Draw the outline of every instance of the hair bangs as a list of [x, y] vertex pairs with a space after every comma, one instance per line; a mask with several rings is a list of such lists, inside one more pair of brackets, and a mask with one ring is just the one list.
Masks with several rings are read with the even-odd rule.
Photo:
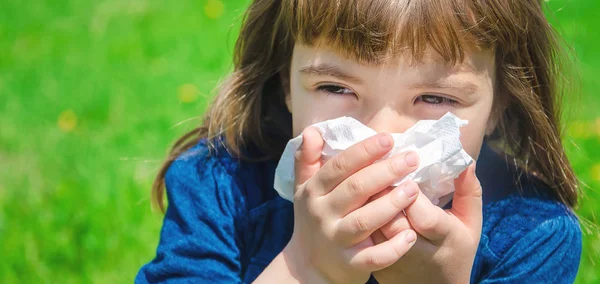
[[471, 1], [457, 0], [417, 1], [403, 0], [325, 0], [321, 1], [309, 0], [286, 1], [289, 11], [288, 28], [295, 41], [313, 46], [323, 42], [338, 50], [346, 56], [365, 64], [381, 64], [392, 56], [407, 55], [416, 62], [421, 61], [428, 48], [432, 48], [447, 62], [454, 63], [462, 61], [464, 57], [464, 50], [470, 46], [488, 47], [491, 42], [486, 40], [487, 36], [478, 25], [473, 7], [469, 7]]

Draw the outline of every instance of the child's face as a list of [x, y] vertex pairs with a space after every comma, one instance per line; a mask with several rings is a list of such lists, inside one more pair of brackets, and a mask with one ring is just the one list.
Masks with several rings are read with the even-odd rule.
[[378, 132], [403, 132], [419, 120], [428, 119], [438, 119], [449, 111], [463, 119], [469, 120], [469, 124], [461, 129], [461, 141], [466, 151], [473, 157], [477, 157], [486, 131], [494, 127], [495, 119], [491, 116], [495, 81], [495, 68], [493, 52], [474, 50], [466, 51], [464, 62], [451, 67], [431, 52], [426, 55], [422, 64], [410, 66], [410, 62], [401, 57], [396, 58], [378, 66], [362, 65], [341, 55], [328, 46], [311, 47], [304, 45], [296, 44], [293, 55], [290, 73], [290, 93], [288, 97], [288, 105], [293, 117], [293, 128], [294, 136], [299, 135], [307, 126], [322, 121], [343, 116], [351, 116]]

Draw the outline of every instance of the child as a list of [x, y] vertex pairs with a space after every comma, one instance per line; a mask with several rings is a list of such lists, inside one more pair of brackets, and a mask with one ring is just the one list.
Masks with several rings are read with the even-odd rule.
[[[554, 33], [543, 14], [542, 1], [468, 1], [456, 0], [416, 1], [366, 0], [339, 1], [287, 0], [254, 0], [248, 9], [235, 50], [235, 69], [205, 116], [204, 125], [179, 139], [155, 181], [153, 196], [163, 210], [163, 184], [167, 190], [168, 205], [156, 258], [141, 269], [136, 278], [137, 283], [168, 281], [230, 283], [242, 282], [273, 283], [393, 283], [398, 282], [565, 283], [574, 281], [581, 252], [581, 232], [572, 208], [577, 204], [577, 181], [560, 141], [560, 93], [557, 87], [559, 50]], [[437, 119], [449, 111], [470, 123], [460, 131], [463, 148], [477, 160], [477, 178], [473, 165], [455, 181], [456, 191], [449, 210], [433, 206], [412, 181], [393, 188], [389, 185], [417, 168], [419, 156], [406, 152], [386, 160], [378, 161], [392, 147], [389, 132], [403, 132], [418, 120]], [[322, 164], [320, 157], [323, 140], [311, 124], [345, 115], [354, 117], [380, 134], [359, 143]], [[280, 198], [273, 188], [273, 173], [287, 140], [301, 133], [305, 139], [297, 154], [294, 204]]]

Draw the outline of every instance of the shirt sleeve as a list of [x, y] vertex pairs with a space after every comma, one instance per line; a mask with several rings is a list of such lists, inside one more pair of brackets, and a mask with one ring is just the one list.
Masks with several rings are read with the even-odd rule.
[[573, 283], [575, 279], [579, 265], [582, 248], [581, 231], [577, 220], [573, 215], [568, 215], [546, 220], [518, 240], [502, 256], [497, 256], [496, 263], [489, 273], [483, 276], [478, 283], [490, 284], [495, 283]]
[[234, 180], [217, 160], [204, 157], [205, 158], [180, 158], [173, 163], [167, 172], [165, 180], [167, 190], [168, 206], [164, 219], [155, 259], [141, 268], [134, 283], [187, 283], [191, 282], [206, 283], [240, 283], [242, 271], [240, 259], [241, 244], [239, 231], [244, 222], [243, 218], [244, 200]]

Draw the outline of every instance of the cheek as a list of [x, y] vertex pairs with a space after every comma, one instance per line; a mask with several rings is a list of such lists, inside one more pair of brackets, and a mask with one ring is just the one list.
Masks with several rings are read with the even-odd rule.
[[469, 121], [469, 124], [466, 126], [461, 128], [461, 135], [460, 139], [463, 147], [468, 154], [475, 159], [477, 159], [480, 150], [484, 139], [486, 126], [486, 122], [478, 120], [476, 121]]
[[342, 116], [352, 116], [357, 107], [350, 98], [331, 96], [324, 94], [310, 92], [302, 88], [295, 88], [291, 90], [291, 97], [292, 105], [291, 110], [293, 122], [293, 136], [299, 136], [305, 128], [313, 124]]
[[315, 99], [311, 100], [303, 99], [299, 104], [294, 103], [292, 107], [293, 133], [294, 136], [300, 135], [305, 128], [313, 124], [331, 119], [337, 118], [343, 116], [353, 116], [353, 107], [343, 103], [330, 100], [325, 100]]
[[461, 128], [461, 137], [460, 139], [464, 149], [469, 155], [475, 159], [477, 159], [485, 136], [492, 107], [492, 92], [491, 92], [485, 94], [477, 104], [468, 109], [461, 118], [469, 120], [469, 124]]

